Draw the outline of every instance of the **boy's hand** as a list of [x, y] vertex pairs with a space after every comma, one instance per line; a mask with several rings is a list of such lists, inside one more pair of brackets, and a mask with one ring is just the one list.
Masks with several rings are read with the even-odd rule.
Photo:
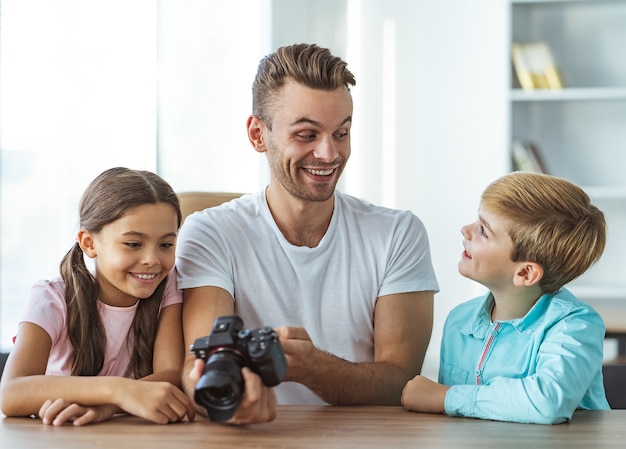
[[407, 383], [403, 390], [401, 398], [402, 405], [408, 410], [412, 411], [428, 413], [445, 413], [445, 395], [449, 387], [437, 383], [423, 376], [418, 375]]

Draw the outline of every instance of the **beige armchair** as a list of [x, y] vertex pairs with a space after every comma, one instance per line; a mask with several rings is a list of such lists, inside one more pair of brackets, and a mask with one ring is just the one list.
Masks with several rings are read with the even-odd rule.
[[212, 192], [190, 191], [176, 193], [179, 199], [183, 221], [187, 216], [196, 211], [203, 210], [210, 207], [214, 207], [243, 195], [242, 193], [224, 192]]

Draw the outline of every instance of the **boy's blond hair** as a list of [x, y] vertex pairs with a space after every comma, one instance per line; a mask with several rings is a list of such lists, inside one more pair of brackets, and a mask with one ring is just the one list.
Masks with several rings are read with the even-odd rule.
[[511, 257], [512, 262], [527, 261], [539, 263], [543, 267], [544, 273], [539, 285], [545, 293], [552, 293], [582, 274], [602, 256], [606, 241], [606, 223], [604, 215], [597, 207], [591, 204], [589, 196], [579, 187], [563, 179], [548, 175], [523, 172], [515, 172], [498, 179], [488, 186], [481, 197], [481, 206], [509, 221], [507, 231], [513, 243]]

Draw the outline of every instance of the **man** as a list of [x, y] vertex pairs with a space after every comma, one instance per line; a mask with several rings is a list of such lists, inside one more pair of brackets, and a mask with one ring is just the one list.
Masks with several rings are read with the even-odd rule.
[[[285, 381], [275, 389], [279, 404], [399, 405], [403, 386], [420, 371], [432, 331], [433, 295], [439, 289], [432, 266], [427, 234], [420, 220], [410, 212], [377, 207], [334, 190], [349, 157], [353, 105], [349, 88], [356, 83], [345, 62], [319, 46], [301, 44], [281, 48], [261, 61], [253, 87], [253, 114], [247, 121], [248, 138], [255, 150], [267, 156], [271, 174], [270, 184], [262, 191], [188, 217], [178, 239], [179, 286], [184, 292], [183, 322], [186, 345], [209, 333], [215, 316], [239, 314], [248, 328], [271, 326], [277, 329], [288, 363]], [[192, 395], [194, 383], [186, 380], [185, 389]], [[192, 368], [194, 355], [187, 356], [186, 369]]]

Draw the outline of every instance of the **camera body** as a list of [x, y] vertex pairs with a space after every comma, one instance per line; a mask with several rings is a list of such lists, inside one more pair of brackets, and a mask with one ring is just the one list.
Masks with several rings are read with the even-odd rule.
[[270, 326], [252, 330], [243, 327], [243, 321], [238, 315], [216, 317], [211, 334], [207, 336], [196, 339], [190, 349], [195, 356], [204, 360], [206, 364], [203, 373], [195, 387], [194, 401], [205, 408], [211, 421], [226, 421], [233, 416], [240, 402], [244, 387], [241, 368], [245, 366], [258, 374], [265, 385], [269, 387], [278, 385], [283, 378], [287, 367], [287, 362], [279, 339], [275, 331]]

